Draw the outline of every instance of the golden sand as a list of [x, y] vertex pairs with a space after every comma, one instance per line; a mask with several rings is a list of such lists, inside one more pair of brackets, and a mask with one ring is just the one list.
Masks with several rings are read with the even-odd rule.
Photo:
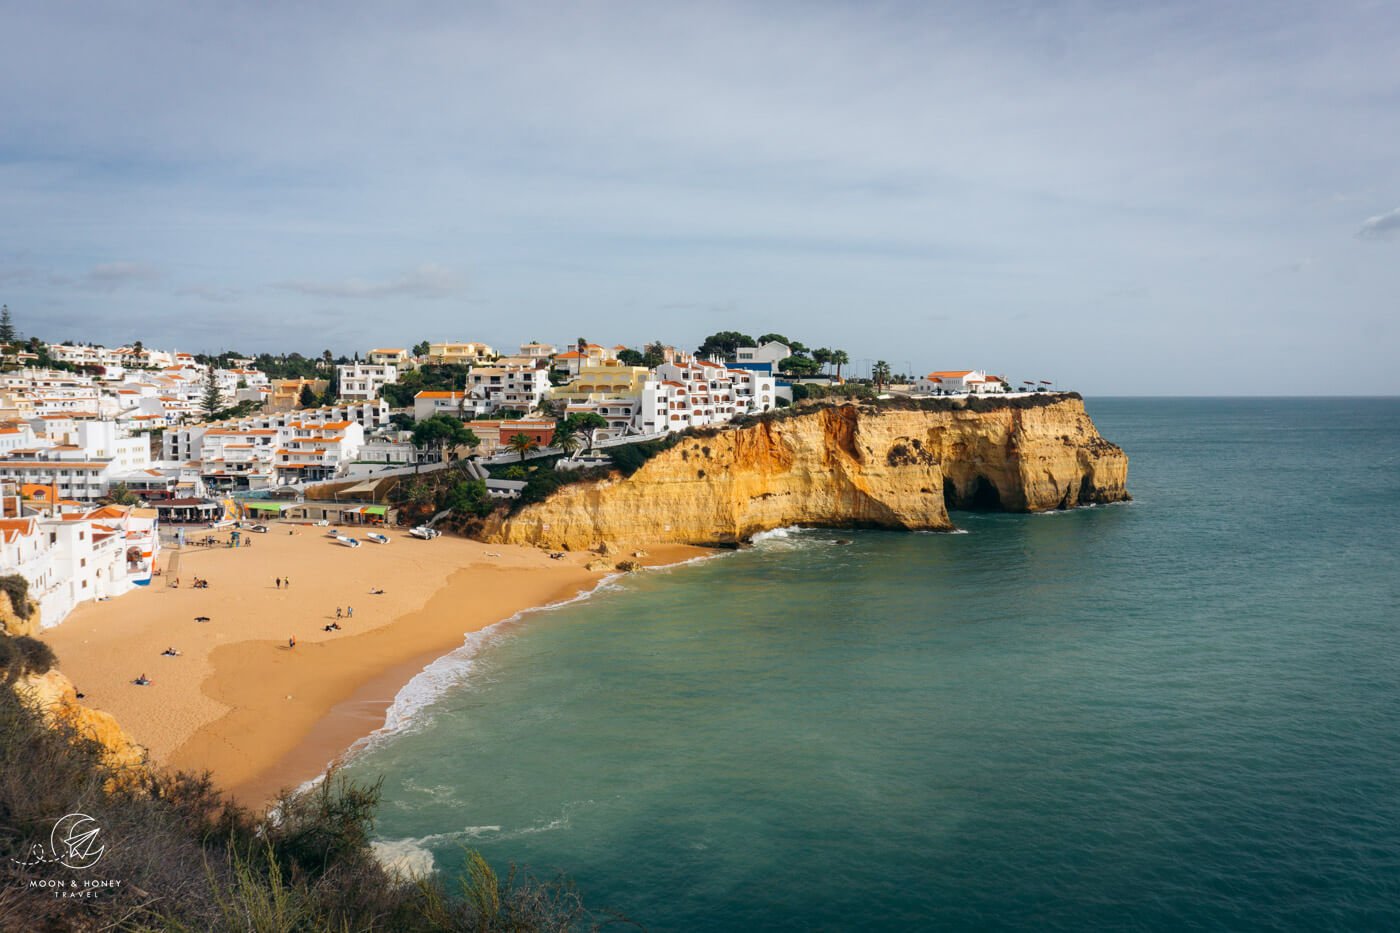
[[[111, 713], [158, 764], [189, 770], [210, 770], [218, 784], [249, 805], [261, 805], [280, 789], [313, 778], [354, 742], [379, 727], [394, 696], [425, 664], [463, 645], [464, 636], [531, 608], [565, 600], [594, 587], [603, 574], [582, 566], [597, 555], [574, 553], [559, 561], [536, 549], [484, 544], [447, 535], [427, 542], [390, 530], [391, 545], [364, 544], [355, 550], [335, 543], [319, 529], [272, 524], [269, 534], [252, 536], [252, 547], [166, 550], [160, 563], [164, 571], [150, 586], [110, 601], [83, 604], [61, 625], [43, 633], [58, 655], [60, 668], [85, 695], [84, 703]], [[676, 562], [703, 552], [695, 548], [673, 547], [650, 553], [646, 564]], [[339, 607], [341, 631], [324, 632]], [[208, 589], [192, 588], [195, 576], [209, 580]], [[149, 687], [131, 684], [142, 673], [153, 682]], [[162, 657], [167, 646], [180, 650], [180, 657]], [[277, 577], [291, 578], [288, 586], [278, 588]]]

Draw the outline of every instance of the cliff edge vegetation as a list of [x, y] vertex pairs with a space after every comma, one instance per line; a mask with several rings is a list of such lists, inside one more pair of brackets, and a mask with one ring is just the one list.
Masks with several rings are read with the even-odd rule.
[[[51, 931], [84, 930], [261, 931], [384, 930], [409, 931], [544, 931], [594, 929], [621, 920], [586, 910], [571, 884], [515, 873], [500, 878], [477, 853], [469, 853], [465, 874], [455, 879], [383, 865], [370, 842], [380, 786], [357, 784], [333, 774], [309, 791], [284, 794], [266, 814], [256, 815], [235, 805], [212, 785], [208, 776], [153, 769], [109, 715], [80, 706], [47, 645], [33, 637], [0, 635], [0, 930]], [[62, 826], [82, 826], [84, 836], [77, 843], [55, 835]]]
[[793, 525], [935, 530], [952, 530], [949, 510], [968, 509], [1032, 512], [1127, 500], [1127, 457], [1120, 448], [1101, 437], [1076, 393], [1026, 397], [906, 400], [817, 405], [745, 419], [723, 428], [693, 430], [653, 444], [641, 456], [624, 455], [621, 468], [601, 478], [562, 486], [543, 501], [488, 516], [476, 533], [487, 541], [579, 550], [605, 542], [627, 546], [666, 543], [732, 546], [766, 530]]

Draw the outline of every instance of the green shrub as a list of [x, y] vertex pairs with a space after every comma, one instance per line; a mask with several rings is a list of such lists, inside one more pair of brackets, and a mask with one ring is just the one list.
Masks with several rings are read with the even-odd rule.
[[45, 674], [55, 666], [56, 659], [52, 650], [47, 643], [28, 636], [13, 637], [0, 635], [0, 674], [6, 684], [13, 684], [21, 677], [30, 673]]
[[26, 578], [17, 574], [0, 576], [0, 587], [9, 597], [14, 613], [19, 618], [27, 621], [30, 617], [31, 611], [28, 596], [28, 582]]

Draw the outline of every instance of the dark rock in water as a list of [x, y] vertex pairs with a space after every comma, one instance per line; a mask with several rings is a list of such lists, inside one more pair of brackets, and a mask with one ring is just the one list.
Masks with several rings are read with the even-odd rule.
[[850, 539], [838, 539], [835, 543], [838, 545], [850, 545], [854, 542]]

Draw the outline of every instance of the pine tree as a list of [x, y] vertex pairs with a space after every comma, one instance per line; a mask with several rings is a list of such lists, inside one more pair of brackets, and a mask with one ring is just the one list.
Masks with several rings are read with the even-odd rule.
[[221, 395], [216, 378], [216, 367], [210, 363], [207, 369], [205, 385], [201, 404], [201, 408], [207, 420], [214, 420], [221, 408]]
[[0, 343], [7, 344], [13, 344], [17, 336], [8, 305], [4, 305], [0, 310]]

